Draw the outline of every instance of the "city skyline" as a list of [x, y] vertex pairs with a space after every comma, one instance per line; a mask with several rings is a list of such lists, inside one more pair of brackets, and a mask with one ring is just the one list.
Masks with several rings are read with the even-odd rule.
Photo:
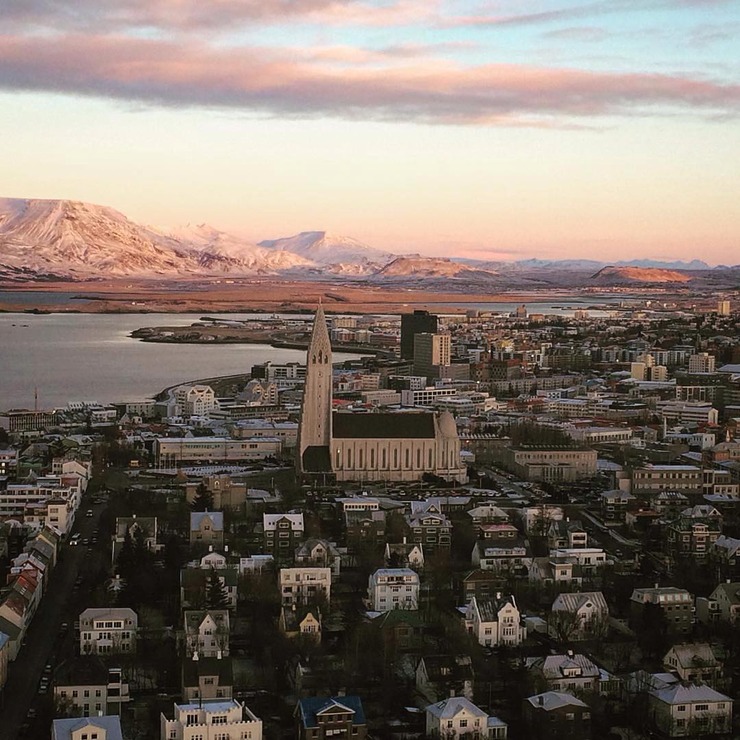
[[587, 258], [615, 261], [638, 258], [704, 260], [711, 264], [736, 263], [740, 228], [737, 116], [740, 106], [739, 51], [732, 42], [740, 28], [739, 5], [734, 0], [519, 2], [333, 2], [329, 0], [202, 3], [161, 0], [117, 1], [101, 6], [85, 1], [1, 7], [0, 94], [5, 115], [0, 120], [0, 194], [11, 197], [75, 199], [112, 206], [138, 221], [162, 227], [201, 222], [256, 240], [318, 229], [348, 235], [384, 250], [486, 259]]

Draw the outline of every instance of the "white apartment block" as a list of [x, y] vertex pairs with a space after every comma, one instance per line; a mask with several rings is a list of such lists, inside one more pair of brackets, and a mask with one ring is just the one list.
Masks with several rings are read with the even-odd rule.
[[214, 391], [210, 386], [204, 385], [184, 385], [175, 389], [173, 393], [174, 399], [178, 407], [177, 414], [184, 416], [205, 416], [209, 411], [218, 406]]
[[294, 567], [280, 569], [279, 578], [279, 584], [283, 606], [302, 605], [315, 604], [317, 599], [325, 598], [328, 604], [331, 596], [331, 567]]
[[408, 568], [390, 568], [388, 569], [379, 569], [370, 575], [368, 591], [371, 610], [381, 612], [397, 609], [412, 610], [418, 610], [420, 586], [419, 574]]
[[234, 699], [204, 700], [196, 703], [174, 704], [174, 719], [167, 719], [163, 712], [160, 719], [161, 732], [159, 740], [262, 740], [262, 721], [243, 704]]
[[684, 424], [693, 423], [705, 425], [717, 425], [719, 416], [718, 410], [713, 407], [711, 403], [698, 401], [666, 401], [657, 403], [657, 409], [662, 418], [669, 423], [673, 423]]
[[136, 636], [138, 625], [138, 616], [131, 608], [88, 608], [80, 614], [80, 654], [95, 654], [134, 653], [136, 649]]
[[428, 386], [420, 390], [401, 390], [401, 405], [405, 407], [424, 406], [433, 406], [438, 400], [457, 396], [457, 388]]

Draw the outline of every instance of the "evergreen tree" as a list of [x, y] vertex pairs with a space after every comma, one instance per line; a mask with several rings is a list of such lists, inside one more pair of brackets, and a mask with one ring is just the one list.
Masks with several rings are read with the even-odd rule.
[[196, 491], [196, 494], [191, 505], [191, 509], [196, 512], [212, 511], [214, 508], [214, 500], [212, 492], [207, 488], [202, 480]]
[[206, 585], [206, 595], [205, 600], [207, 609], [227, 609], [229, 602], [228, 594], [225, 587], [222, 583], [215, 569], [211, 569], [210, 575], [208, 577]]

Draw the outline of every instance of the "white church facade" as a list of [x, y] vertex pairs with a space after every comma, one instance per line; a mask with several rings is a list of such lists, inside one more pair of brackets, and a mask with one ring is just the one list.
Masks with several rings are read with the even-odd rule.
[[374, 481], [403, 482], [420, 481], [426, 472], [446, 480], [461, 483], [467, 480], [466, 469], [460, 458], [461, 446], [454, 419], [449, 412], [393, 412], [371, 413], [332, 412], [332, 366], [331, 346], [322, 306], [317, 311], [307, 357], [307, 369], [300, 425], [297, 464], [299, 473], [305, 476], [330, 476], [337, 481]]

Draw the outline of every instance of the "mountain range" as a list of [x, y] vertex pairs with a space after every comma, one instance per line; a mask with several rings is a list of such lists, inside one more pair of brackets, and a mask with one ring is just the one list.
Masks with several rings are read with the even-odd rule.
[[740, 266], [712, 268], [700, 260], [661, 263], [650, 259], [610, 263], [588, 260], [525, 260], [510, 262], [400, 255], [371, 247], [353, 238], [320, 231], [306, 231], [290, 237], [264, 240], [256, 244], [204, 224], [190, 225], [168, 232], [135, 223], [113, 208], [76, 201], [0, 198], [0, 280], [31, 281], [56, 279], [81, 280], [126, 276], [170, 278], [217, 275], [337, 279], [452, 289], [590, 285], [685, 284], [703, 280], [713, 284], [737, 279]]

